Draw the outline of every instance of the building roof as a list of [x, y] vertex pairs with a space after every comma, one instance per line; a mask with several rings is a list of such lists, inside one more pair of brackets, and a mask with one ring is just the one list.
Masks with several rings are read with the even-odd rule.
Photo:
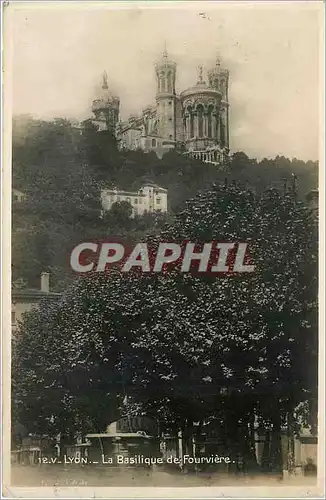
[[47, 298], [53, 299], [61, 297], [61, 293], [49, 292], [45, 292], [41, 290], [29, 288], [23, 289], [19, 289], [17, 288], [12, 290], [12, 299], [20, 299], [29, 300], [31, 301], [41, 299], [46, 297]]
[[13, 188], [12, 190], [14, 194], [18, 194], [22, 196], [26, 195], [25, 194], [24, 192], [16, 188]]
[[187, 97], [206, 94], [210, 96], [214, 95], [216, 97], [220, 97], [223, 95], [222, 94], [219, 90], [209, 87], [205, 84], [206, 85], [197, 85], [193, 87], [186, 89], [180, 93], [180, 97], [181, 99], [185, 99]]
[[133, 191], [135, 192], [130, 191], [118, 190], [114, 189], [110, 188], [112, 189], [105, 189], [101, 192], [110, 193], [116, 195], [132, 196], [139, 197], [144, 197], [147, 196], [142, 193], [140, 193], [137, 191]]
[[123, 438], [145, 438], [150, 439], [153, 437], [144, 433], [137, 433], [139, 432], [131, 433], [125, 433], [121, 432], [119, 433], [91, 433], [86, 435], [86, 438], [118, 438], [116, 437]]
[[167, 192], [167, 190], [156, 184], [151, 182], [145, 182], [139, 189], [138, 191], [130, 191], [122, 190], [115, 188], [107, 188], [102, 190], [102, 192], [109, 193], [117, 195], [134, 196], [140, 197], [144, 197], [147, 195], [145, 195], [140, 191], [146, 187], [152, 187], [161, 192]]
[[160, 190], [164, 192], [167, 192], [167, 190], [158, 185], [154, 183], [148, 182], [147, 182], [143, 184], [142, 188], [139, 189], [141, 189], [145, 187], [152, 187], [156, 189]]

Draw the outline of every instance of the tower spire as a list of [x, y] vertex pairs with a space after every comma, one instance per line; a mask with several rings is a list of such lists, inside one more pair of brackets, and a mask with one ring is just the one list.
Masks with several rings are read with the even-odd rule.
[[221, 61], [220, 55], [219, 51], [217, 51], [216, 58], [216, 68], [219, 72], [220, 71]]
[[108, 88], [108, 76], [106, 71], [104, 71], [102, 75], [102, 88], [103, 90], [107, 90]]
[[203, 79], [203, 67], [204, 66], [200, 65], [198, 67], [198, 79], [197, 84], [200, 85], [205, 83]]
[[167, 47], [166, 40], [164, 40], [164, 46], [163, 55], [163, 59], [167, 59], [168, 58]]

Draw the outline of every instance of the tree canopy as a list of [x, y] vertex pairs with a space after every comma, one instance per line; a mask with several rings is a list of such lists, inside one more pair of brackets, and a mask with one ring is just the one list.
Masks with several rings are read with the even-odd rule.
[[[21, 424], [50, 429], [54, 432], [102, 429], [121, 409], [122, 401], [127, 395], [139, 410], [149, 415], [157, 415], [163, 427], [172, 430], [182, 428], [187, 434], [195, 421], [218, 422], [225, 432], [225, 438], [231, 448], [238, 443], [249, 443], [248, 424], [257, 420], [277, 432], [301, 401], [312, 403], [315, 397], [317, 372], [316, 285], [316, 222], [309, 209], [298, 197], [294, 187], [283, 193], [275, 189], [268, 189], [258, 194], [247, 188], [226, 184], [216, 186], [188, 201], [172, 223], [166, 225], [156, 237], [176, 241], [188, 239], [194, 242], [221, 241], [247, 241], [250, 245], [250, 253], [257, 270], [249, 276], [199, 276], [177, 273], [141, 275], [136, 271], [125, 274], [113, 269], [108, 275], [97, 273], [80, 278], [70, 286], [56, 305], [43, 304], [39, 312], [30, 312], [21, 326], [16, 345], [13, 369], [13, 390], [16, 412]], [[149, 240], [155, 244], [155, 234]]]

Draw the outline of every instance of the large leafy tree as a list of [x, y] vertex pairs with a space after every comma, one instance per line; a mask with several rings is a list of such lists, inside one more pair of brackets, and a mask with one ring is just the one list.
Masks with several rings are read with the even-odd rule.
[[[70, 416], [69, 427], [72, 431], [81, 426], [103, 428], [126, 396], [139, 403], [146, 414], [158, 415], [163, 427], [176, 431], [181, 428], [186, 436], [192, 434], [194, 421], [217, 423], [224, 431], [225, 445], [236, 453], [236, 442], [250, 457], [254, 423], [258, 421], [272, 430], [275, 453], [275, 467], [280, 463], [280, 427], [285, 422], [291, 422], [291, 434], [293, 430], [294, 411], [299, 402], [312, 400], [315, 384], [316, 324], [316, 247], [315, 222], [306, 206], [298, 200], [294, 189], [284, 193], [269, 189], [260, 196], [232, 185], [216, 187], [188, 202], [187, 206], [161, 234], [161, 238], [176, 241], [189, 240], [200, 243], [212, 241], [248, 241], [256, 270], [249, 276], [205, 276], [183, 275], [177, 272], [159, 275], [141, 275], [135, 271], [124, 276], [116, 269], [105, 275], [97, 274], [79, 279], [66, 293], [55, 309], [43, 307], [40, 314], [32, 313], [23, 324], [18, 338], [14, 375], [14, 392], [21, 421], [26, 425], [32, 411], [35, 425], [39, 425], [38, 406], [49, 400], [49, 412], [56, 428], [68, 425], [59, 410]], [[151, 236], [150, 243], [155, 246], [159, 241]], [[35, 397], [41, 391], [43, 399]]]
[[[308, 208], [296, 199], [295, 190], [282, 195], [276, 190], [268, 190], [261, 196], [254, 196], [252, 192], [226, 187], [215, 189], [190, 202], [187, 207], [177, 218], [176, 223], [163, 234], [164, 239], [187, 240], [204, 243], [216, 239], [224, 241], [247, 241], [251, 243], [251, 254], [256, 266], [255, 274], [245, 277], [199, 278], [177, 275], [164, 279], [164, 287], [154, 287], [161, 298], [155, 305], [151, 323], [144, 324], [139, 344], [142, 354], [136, 357], [143, 362], [142, 375], [150, 359], [151, 372], [160, 374], [164, 389], [159, 392], [177, 405], [186, 398], [187, 402], [184, 421], [198, 420], [221, 408], [221, 393], [226, 390], [224, 422], [229, 429], [225, 433], [240, 442], [239, 436], [248, 436], [249, 425], [258, 417], [262, 425], [271, 427], [276, 447], [275, 466], [280, 466], [280, 426], [291, 422], [289, 431], [293, 434], [293, 411], [302, 400], [313, 400], [316, 369], [316, 247], [315, 222]], [[154, 392], [159, 382], [149, 376], [148, 385]], [[164, 302], [160, 294], [169, 285]]]

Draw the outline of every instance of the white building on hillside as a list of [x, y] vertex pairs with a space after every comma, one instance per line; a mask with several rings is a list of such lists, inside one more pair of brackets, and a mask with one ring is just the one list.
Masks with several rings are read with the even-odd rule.
[[143, 215], [144, 213], [163, 212], [167, 212], [167, 190], [155, 184], [148, 183], [135, 192], [112, 189], [106, 189], [102, 190], [101, 195], [102, 205], [103, 211], [107, 211], [111, 209], [112, 205], [117, 202], [125, 201], [131, 204], [132, 210], [132, 218], [136, 215]]

